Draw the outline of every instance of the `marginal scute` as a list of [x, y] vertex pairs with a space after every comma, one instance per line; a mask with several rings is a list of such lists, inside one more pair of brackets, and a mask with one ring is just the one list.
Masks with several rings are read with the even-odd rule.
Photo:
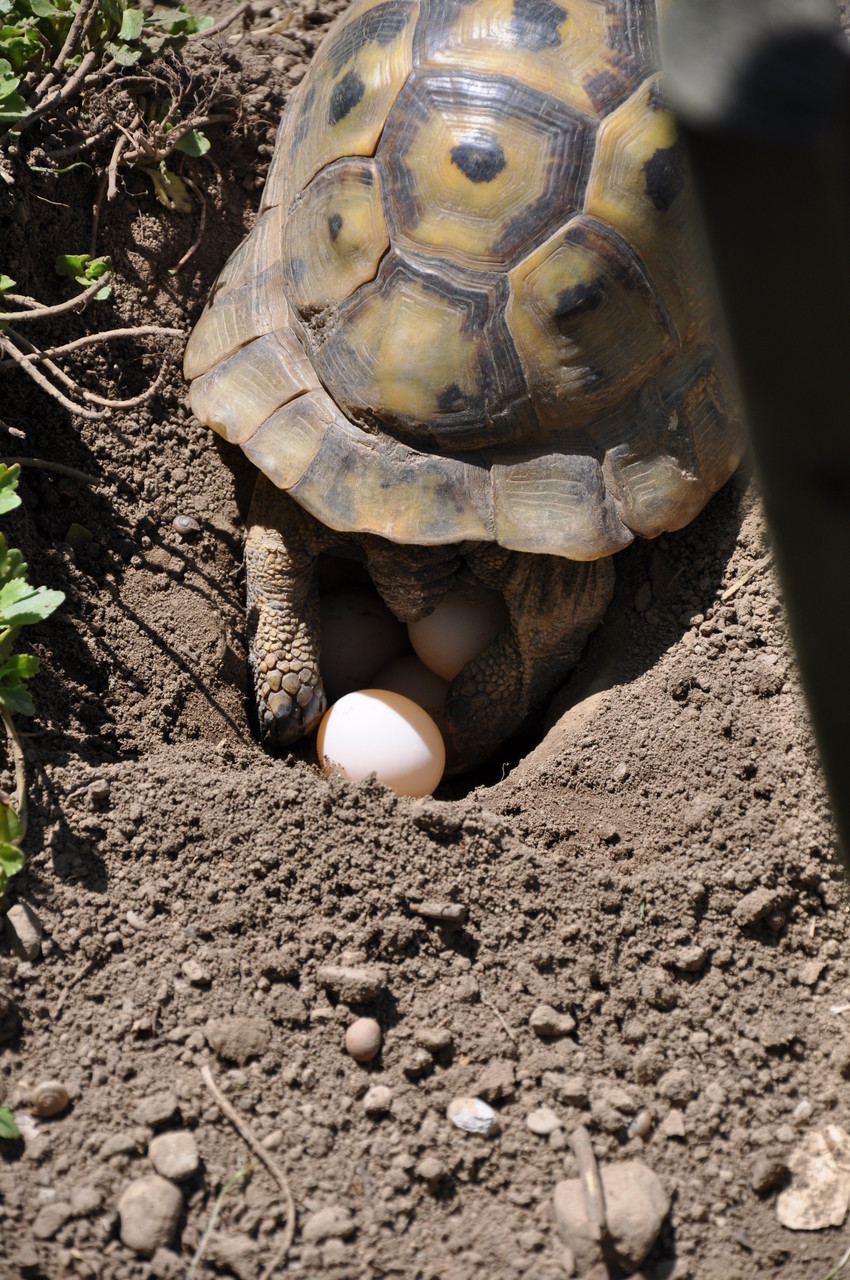
[[276, 149], [269, 176], [270, 200], [281, 201], [303, 189], [323, 167], [344, 156], [372, 156], [382, 131], [390, 108], [412, 68], [412, 39], [420, 5], [406, 0], [385, 0], [378, 4], [360, 2], [349, 11], [330, 39], [321, 45], [285, 119], [283, 135]]
[[[523, 363], [534, 406], [545, 429], [553, 435], [585, 424], [626, 399], [675, 349], [667, 320], [654, 288], [629, 244], [606, 226], [580, 215], [510, 272], [511, 296], [507, 310], [508, 324]], [[561, 436], [562, 447], [569, 448], [569, 441]]]
[[690, 189], [674, 117], [661, 100], [658, 77], [653, 77], [640, 87], [631, 98], [601, 123], [586, 193], [585, 212], [615, 228], [637, 251], [672, 317], [680, 343], [684, 348], [702, 339], [706, 307], [706, 274], [695, 232]]
[[601, 464], [594, 455], [577, 450], [566, 453], [536, 453], [506, 465], [496, 465], [491, 468], [496, 535], [498, 544], [510, 550], [560, 555], [579, 561], [588, 561], [612, 554], [630, 543], [633, 536], [620, 520], [616, 505], [606, 492]]
[[205, 374], [251, 340], [274, 331], [286, 329], [290, 322], [290, 310], [286, 299], [284, 270], [279, 258], [264, 271], [241, 284], [220, 289], [218, 281], [206, 307], [189, 338], [184, 355], [183, 369], [185, 377], [190, 380]]
[[324, 434], [317, 456], [290, 490], [293, 497], [324, 524], [337, 531], [373, 533], [391, 541], [416, 545], [438, 545], [458, 541], [484, 541], [493, 539], [492, 506], [487, 470], [453, 457], [424, 455], [400, 443], [367, 434], [339, 415], [332, 428]]
[[229, 441], [244, 445], [270, 414], [284, 403], [319, 385], [313, 367], [293, 329], [287, 328], [263, 336], [238, 349], [232, 356], [192, 382], [190, 401], [194, 414]]
[[288, 216], [283, 239], [283, 254], [292, 297], [303, 316], [315, 313], [342, 302], [376, 274], [379, 262], [389, 245], [389, 237], [383, 213], [380, 181], [375, 164], [370, 160], [346, 160], [335, 163], [316, 177]]
[[415, 444], [443, 446], [451, 452], [523, 437], [529, 427], [529, 407], [518, 360], [499, 314], [499, 290], [484, 277], [473, 284], [446, 277], [445, 271], [417, 272], [396, 257], [385, 259], [376, 280], [363, 288], [316, 336], [313, 357], [323, 383], [348, 415], [358, 421], [380, 421]]
[[659, 377], [648, 382], [627, 406], [609, 419], [594, 424], [591, 434], [597, 448], [604, 454], [603, 468], [607, 489], [617, 502], [624, 523], [638, 536], [651, 537], [682, 528], [699, 513], [712, 494], [728, 479], [742, 457], [743, 439], [741, 421], [731, 412], [719, 385], [713, 350], [701, 349], [671, 362]]
[[342, 416], [334, 403], [324, 390], [318, 389], [291, 400], [269, 416], [243, 446], [246, 455], [279, 488], [290, 489], [301, 477], [320, 449], [324, 435], [340, 423]]
[[414, 74], [403, 88], [389, 117], [377, 156], [386, 168], [393, 241], [411, 250], [448, 258], [465, 267], [491, 271], [501, 269], [560, 222], [566, 213], [580, 204], [589, 167], [593, 136], [584, 117], [514, 79], [450, 70]]
[[511, 76], [564, 103], [590, 119], [596, 119], [625, 99], [657, 60], [649, 0], [630, 0], [624, 7], [587, 0], [432, 0], [414, 48], [418, 67], [474, 68], [482, 73]]

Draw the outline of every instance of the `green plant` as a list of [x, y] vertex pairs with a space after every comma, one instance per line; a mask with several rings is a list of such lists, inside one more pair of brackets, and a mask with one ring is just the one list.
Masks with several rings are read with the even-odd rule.
[[[0, 796], [0, 900], [5, 893], [9, 878], [23, 867], [24, 857], [20, 847], [26, 833], [26, 779], [24, 755], [14, 722], [15, 715], [33, 715], [34, 707], [27, 683], [39, 670], [39, 661], [33, 654], [13, 652], [21, 627], [39, 623], [51, 615], [64, 599], [62, 592], [32, 585], [27, 578], [27, 567], [19, 550], [8, 547], [5, 538], [0, 533], [0, 713], [14, 760], [16, 787], [14, 802]], [[0, 516], [20, 506], [21, 500], [16, 491], [20, 470], [18, 464], [11, 467], [0, 464]]]
[[9, 1107], [4, 1106], [0, 1106], [0, 1140], [16, 1140], [21, 1136], [13, 1114]]

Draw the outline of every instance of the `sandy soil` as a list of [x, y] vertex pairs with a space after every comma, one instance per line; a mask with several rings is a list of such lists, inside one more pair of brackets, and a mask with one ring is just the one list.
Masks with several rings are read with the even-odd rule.
[[[26, 744], [32, 807], [27, 866], [8, 897], [31, 905], [45, 929], [39, 958], [0, 955], [0, 1100], [20, 1109], [37, 1082], [56, 1077], [70, 1090], [70, 1107], [0, 1149], [0, 1277], [184, 1277], [224, 1183], [247, 1163], [247, 1147], [204, 1087], [205, 1064], [288, 1178], [298, 1212], [295, 1239], [280, 1273], [319, 1277], [568, 1277], [573, 1267], [553, 1222], [553, 1187], [577, 1168], [568, 1138], [583, 1123], [603, 1166], [637, 1156], [660, 1175], [673, 1204], [644, 1276], [722, 1280], [759, 1274], [798, 1280], [823, 1278], [850, 1244], [845, 1228], [797, 1234], [779, 1225], [774, 1206], [791, 1151], [808, 1130], [850, 1122], [847, 900], [756, 495], [746, 474], [739, 475], [688, 530], [619, 555], [615, 603], [572, 680], [490, 767], [422, 803], [321, 777], [307, 744], [282, 761], [267, 758], [251, 739], [246, 710], [240, 550], [251, 468], [190, 418], [177, 368], [146, 407], [105, 424], [75, 420], [18, 374], [0, 370], [5, 451], [80, 470], [89, 482], [24, 466], [21, 509], [3, 523], [39, 581], [67, 592], [64, 608], [32, 636], [43, 663]], [[198, 233], [198, 215], [167, 214], [138, 174], [102, 213], [98, 248], [111, 253], [121, 278], [113, 299], [38, 334], [45, 341], [127, 323], [192, 324], [220, 265], [251, 224], [281, 107], [333, 13], [298, 5], [289, 30], [221, 39], [191, 55], [241, 113], [235, 127], [212, 132], [214, 165], [195, 162], [207, 198], [206, 233], [187, 265], [169, 275]], [[0, 193], [2, 262], [23, 291], [52, 301], [66, 295], [51, 266], [56, 246], [87, 246], [97, 174], [82, 169], [54, 182], [37, 174]], [[171, 1243], [147, 1262], [120, 1242], [116, 1207], [124, 1186], [153, 1169], [147, 1150], [154, 1132], [190, 1131], [200, 1154]], [[253, 1156], [253, 1171], [229, 1191], [197, 1274], [260, 1277], [287, 1220], [279, 1186]], [[124, 343], [88, 356], [83, 381], [118, 397], [134, 393], [157, 367], [140, 344]], [[444, 1118], [448, 1101], [469, 1092], [490, 1097], [502, 1127], [492, 1139], [463, 1134]], [[322, 965], [378, 965], [384, 977], [374, 998], [350, 1005], [323, 984]], [[354, 1013], [375, 1014], [385, 1031], [381, 1056], [362, 1067], [343, 1052], [343, 1034]], [[467, 920], [456, 928], [421, 913], [426, 901], [465, 905]], [[564, 1016], [561, 1036], [539, 1037], [529, 1019], [542, 1004]], [[558, 1117], [549, 1135], [532, 1132], [525, 1119], [543, 1106]], [[377, 1084], [390, 1089], [389, 1110], [370, 1114], [363, 1097]], [[231, 1047], [212, 1019], [250, 1018]], [[336, 1208], [336, 1228], [322, 1238], [316, 1213]], [[196, 520], [197, 533], [179, 533], [179, 516]]]

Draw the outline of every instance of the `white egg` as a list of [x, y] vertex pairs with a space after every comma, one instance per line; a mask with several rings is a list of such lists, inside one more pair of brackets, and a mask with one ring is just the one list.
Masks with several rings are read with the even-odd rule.
[[413, 648], [426, 667], [449, 682], [503, 630], [508, 620], [508, 613], [502, 596], [498, 592], [482, 590], [474, 595], [467, 592], [451, 592], [444, 597], [430, 615], [416, 622], [408, 624], [408, 634]]
[[340, 772], [353, 781], [362, 779], [373, 773], [385, 784], [401, 795], [417, 797], [430, 795], [439, 783], [445, 767], [445, 748], [440, 730], [428, 714], [412, 700], [399, 694], [379, 689], [365, 689], [345, 695], [327, 711], [319, 727], [317, 745], [319, 762], [326, 773]]
[[358, 586], [345, 586], [335, 588], [323, 595], [320, 601], [321, 673], [328, 701], [333, 702], [349, 692], [372, 684], [375, 673], [397, 656], [408, 651], [409, 647], [404, 625], [395, 618], [374, 589]]
[[375, 687], [403, 695], [424, 708], [433, 719], [440, 725], [449, 683], [433, 672], [415, 655], [411, 653], [395, 659], [375, 675], [372, 682]]

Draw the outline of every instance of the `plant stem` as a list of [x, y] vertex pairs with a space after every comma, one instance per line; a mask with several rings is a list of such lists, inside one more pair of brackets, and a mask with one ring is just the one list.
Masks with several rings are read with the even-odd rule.
[[25, 758], [22, 745], [12, 718], [7, 709], [0, 704], [0, 713], [11, 748], [14, 762], [16, 789], [15, 806], [20, 825], [20, 833], [19, 842], [22, 843], [25, 838], [27, 823], [26, 773]]

